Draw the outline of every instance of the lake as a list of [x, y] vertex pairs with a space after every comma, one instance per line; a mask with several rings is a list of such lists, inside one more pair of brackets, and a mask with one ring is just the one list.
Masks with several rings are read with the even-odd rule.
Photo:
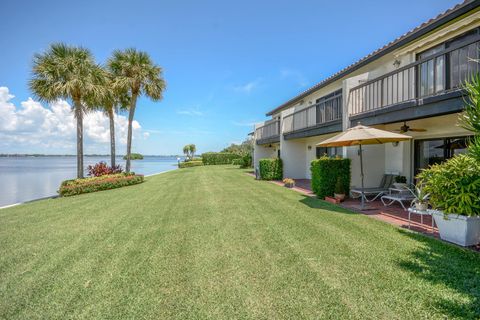
[[[2, 187], [0, 193], [0, 207], [12, 204], [41, 198], [56, 195], [61, 182], [67, 179], [71, 179], [76, 177], [76, 157], [64, 156], [48, 156], [46, 157], [0, 157], [0, 183]], [[177, 168], [177, 161], [175, 157], [145, 156], [143, 160], [136, 160], [132, 161], [132, 171], [139, 174], [149, 175], [166, 171], [172, 170]], [[85, 168], [98, 162], [103, 161], [110, 163], [110, 157], [92, 156], [84, 157], [84, 162]], [[118, 156], [116, 162], [125, 168], [125, 160]]]

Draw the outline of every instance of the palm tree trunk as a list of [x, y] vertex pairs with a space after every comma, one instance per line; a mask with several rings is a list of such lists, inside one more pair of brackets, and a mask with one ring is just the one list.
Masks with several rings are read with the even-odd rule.
[[109, 117], [110, 130], [111, 158], [111, 166], [114, 167], [115, 165], [115, 137], [114, 118], [114, 113], [113, 108], [110, 108], [108, 113]]
[[77, 178], [83, 178], [84, 176], [83, 163], [83, 107], [80, 101], [75, 101], [74, 103], [75, 113], [75, 117], [77, 121]]
[[129, 111], [128, 127], [127, 140], [126, 171], [128, 173], [130, 172], [131, 164], [131, 158], [130, 160], [131, 155], [132, 135], [132, 122], [133, 122], [136, 105], [137, 96], [136, 94], [132, 94], [132, 96]]

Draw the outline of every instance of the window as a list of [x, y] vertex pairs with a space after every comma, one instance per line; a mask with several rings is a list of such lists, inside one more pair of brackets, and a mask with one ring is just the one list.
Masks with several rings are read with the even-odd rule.
[[440, 163], [454, 156], [455, 155], [464, 153], [467, 151], [466, 147], [467, 145], [468, 137], [458, 137], [454, 138], [443, 138], [424, 140], [415, 140], [415, 175], [419, 173], [421, 169], [426, 168], [431, 165]]
[[338, 90], [321, 98], [316, 101], [317, 106], [316, 107], [316, 122], [317, 124], [339, 119], [341, 118], [342, 112], [342, 90]]
[[316, 157], [317, 159], [321, 157], [327, 155], [325, 156], [333, 157], [338, 156], [342, 156], [342, 147], [316, 147]]
[[[418, 69], [419, 73], [419, 92], [420, 96], [426, 96], [431, 95], [435, 93], [443, 91], [445, 88], [445, 78], [444, 74], [445, 66], [445, 59], [444, 55], [442, 55], [426, 61], [420, 64]], [[436, 53], [441, 52], [445, 47], [444, 43], [440, 45], [423, 52], [418, 55], [417, 59], [420, 60], [425, 59], [436, 54]]]
[[[453, 39], [425, 51], [417, 55], [417, 60], [425, 60], [418, 67], [418, 93], [419, 97], [423, 97], [439, 93], [448, 89], [457, 88], [467, 79], [473, 74], [479, 71], [479, 64], [476, 60], [480, 58], [479, 52], [480, 48], [478, 42], [480, 38], [479, 28], [476, 28]], [[450, 48], [458, 48], [443, 54], [441, 52]]]

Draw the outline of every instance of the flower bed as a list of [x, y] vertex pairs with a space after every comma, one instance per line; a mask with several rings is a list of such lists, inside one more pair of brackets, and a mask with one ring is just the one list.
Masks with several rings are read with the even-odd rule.
[[119, 188], [125, 186], [137, 184], [141, 183], [145, 180], [143, 175], [128, 174], [114, 174], [112, 175], [104, 175], [99, 177], [95, 177], [80, 179], [67, 180], [63, 181], [58, 191], [61, 196], [70, 196], [99, 191], [112, 189]]

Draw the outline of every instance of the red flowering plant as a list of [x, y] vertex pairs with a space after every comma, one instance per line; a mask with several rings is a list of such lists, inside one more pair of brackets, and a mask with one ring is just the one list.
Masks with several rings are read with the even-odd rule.
[[122, 173], [123, 172], [123, 168], [119, 165], [114, 166], [112, 167], [108, 166], [106, 162], [100, 161], [102, 162], [97, 163], [94, 165], [89, 165], [87, 168], [89, 177], [90, 176], [98, 177], [100, 176], [114, 174]]

